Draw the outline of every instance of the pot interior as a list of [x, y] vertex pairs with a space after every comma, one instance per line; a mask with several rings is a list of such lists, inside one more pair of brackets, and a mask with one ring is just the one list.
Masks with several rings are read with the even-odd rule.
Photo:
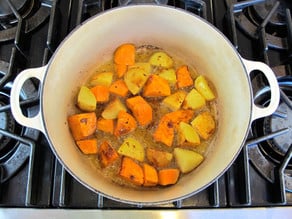
[[[143, 5], [118, 8], [99, 15], [83, 24], [71, 33], [56, 51], [49, 64], [43, 84], [41, 106], [47, 137], [56, 155], [71, 174], [86, 186], [97, 192], [101, 192], [105, 196], [130, 203], [152, 204], [175, 200], [190, 195], [203, 189], [224, 172], [236, 157], [246, 136], [250, 121], [252, 97], [249, 80], [240, 58], [235, 50], [222, 34], [199, 18], [184, 11], [164, 6]], [[187, 64], [196, 68], [199, 73], [204, 75], [212, 81], [217, 91], [219, 107], [219, 118], [216, 136], [202, 164], [195, 170], [183, 178], [175, 185], [160, 189], [141, 191], [125, 188], [103, 179], [86, 158], [78, 150], [70, 133], [67, 122], [67, 116], [73, 112], [77, 90], [91, 75], [90, 66], [98, 65], [111, 58], [114, 50], [117, 46], [128, 41], [137, 45], [151, 45], [160, 47], [169, 53], [181, 58]]]

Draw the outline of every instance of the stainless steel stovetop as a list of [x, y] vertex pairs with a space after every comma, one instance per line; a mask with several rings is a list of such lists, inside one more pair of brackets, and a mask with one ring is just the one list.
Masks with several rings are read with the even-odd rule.
[[[10, 111], [9, 98], [11, 87], [14, 79], [19, 72], [27, 68], [41, 66], [46, 64], [62, 40], [78, 25], [90, 17], [112, 8], [138, 2], [134, 0], [1, 0], [0, 5], [0, 218], [62, 218], [66, 217], [77, 218], [101, 217], [106, 218], [213, 218], [217, 217], [236, 218], [291, 218], [292, 212], [292, 135], [291, 131], [292, 113], [292, 23], [291, 15], [292, 3], [288, 0], [159, 0], [151, 1], [152, 4], [165, 4], [184, 9], [206, 19], [225, 34], [244, 58], [264, 62], [272, 67], [278, 79], [281, 90], [281, 102], [277, 111], [272, 116], [257, 120], [251, 126], [249, 138], [237, 159], [224, 175], [203, 191], [188, 198], [157, 206], [136, 206], [117, 202], [91, 192], [70, 176], [57, 160], [52, 152], [44, 135], [35, 130], [21, 126], [16, 123]], [[23, 86], [21, 99], [23, 112], [29, 116], [34, 116], [39, 108], [38, 81], [30, 80]], [[261, 74], [255, 72], [252, 79], [255, 101], [261, 105], [269, 104], [269, 90]]]

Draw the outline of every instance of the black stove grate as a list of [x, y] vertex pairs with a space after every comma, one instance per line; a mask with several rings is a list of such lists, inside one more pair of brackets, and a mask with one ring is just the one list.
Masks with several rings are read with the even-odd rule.
[[[251, 160], [253, 150], [257, 150], [258, 138], [251, 135], [247, 146], [243, 148], [239, 156], [226, 173], [206, 189], [190, 197], [174, 202], [153, 206], [130, 205], [117, 202], [90, 191], [70, 176], [54, 156], [43, 134], [19, 126], [20, 133], [13, 133], [0, 129], [0, 135], [20, 142], [14, 152], [25, 150], [25, 160], [9, 178], [5, 180], [5, 165], [11, 165], [12, 160], [0, 158], [0, 207], [34, 207], [57, 208], [122, 209], [138, 209], [142, 208], [167, 209], [226, 208], [250, 206], [283, 206], [292, 205], [292, 193], [286, 190], [285, 177], [290, 177], [286, 167], [289, 163], [291, 158], [291, 146], [281, 165], [274, 171], [275, 181], [268, 181], [257, 169]], [[19, 12], [12, 10], [18, 22], [4, 26], [0, 23], [0, 74], [0, 92], [10, 86], [18, 72], [27, 68], [41, 66], [47, 64], [50, 58], [58, 46], [71, 30], [87, 19], [101, 12], [114, 8], [118, 6], [118, 0], [67, 0], [63, 1], [51, 0], [33, 0], [36, 4], [31, 12], [23, 18]], [[270, 65], [275, 71], [278, 76], [291, 76], [291, 16], [289, 8], [284, 12], [284, 16], [287, 21], [286, 26], [282, 24], [280, 37], [271, 35], [269, 20], [283, 1], [279, 1], [262, 19], [259, 27], [255, 28], [253, 23], [253, 33], [247, 33], [242, 26], [242, 22], [247, 23], [247, 16], [253, 4], [260, 5], [265, 1], [205, 0], [169, 0], [168, 5], [183, 9], [200, 16], [213, 24], [227, 36], [243, 57], [254, 60], [263, 61]], [[38, 82], [31, 80], [29, 84], [33, 91], [27, 91], [22, 100], [23, 110], [27, 110], [31, 114], [38, 110]], [[265, 80], [260, 77], [255, 77], [252, 85], [265, 85]], [[0, 113], [10, 111], [9, 103], [0, 104]], [[13, 0], [5, 0], [10, 6], [13, 4]], [[255, 91], [255, 95], [260, 92], [260, 88]]]

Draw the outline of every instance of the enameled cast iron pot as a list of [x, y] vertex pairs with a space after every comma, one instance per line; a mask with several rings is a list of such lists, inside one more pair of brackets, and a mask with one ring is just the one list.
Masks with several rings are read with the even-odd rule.
[[[167, 6], [145, 5], [136, 5], [117, 8], [100, 14], [77, 27], [60, 45], [47, 65], [39, 68], [25, 70], [18, 75], [13, 84], [11, 95], [11, 106], [13, 115], [20, 124], [40, 130], [45, 134], [54, 153], [67, 170], [72, 175], [85, 186], [110, 198], [128, 203], [143, 204], [158, 204], [187, 197], [204, 189], [227, 170], [239, 153], [245, 141], [248, 131], [253, 120], [272, 114], [278, 106], [279, 100], [279, 89], [276, 78], [270, 68], [263, 63], [248, 61], [242, 58], [227, 39], [214, 27], [202, 19], [187, 12]], [[216, 136], [206, 155], [203, 163], [195, 170], [183, 178], [175, 185], [152, 191], [138, 191], [133, 189], [125, 188], [107, 181], [94, 169], [84, 155], [78, 150], [70, 133], [67, 122], [67, 116], [73, 112], [77, 90], [92, 74], [88, 69], [110, 59], [115, 49], [121, 44], [126, 42], [130, 42], [138, 45], [151, 45], [161, 47], [170, 54], [181, 58], [187, 64], [196, 68], [199, 73], [204, 75], [212, 81], [216, 88], [219, 106], [219, 118]], [[23, 83], [29, 78], [38, 78], [41, 83], [40, 112], [34, 118], [28, 118], [23, 115], [19, 105], [19, 96]], [[271, 94], [271, 100], [269, 106], [265, 108], [260, 108], [254, 104], [250, 78], [250, 73], [254, 70], [260, 70], [266, 77], [270, 86]]]

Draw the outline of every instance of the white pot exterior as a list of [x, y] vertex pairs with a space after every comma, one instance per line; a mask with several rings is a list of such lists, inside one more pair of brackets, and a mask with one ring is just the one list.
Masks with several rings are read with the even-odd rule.
[[[83, 184], [94, 191], [99, 192], [107, 197], [130, 203], [154, 204], [172, 201], [189, 196], [207, 187], [227, 169], [238, 154], [245, 140], [251, 121], [260, 116], [253, 114], [254, 107], [249, 75], [243, 61], [236, 51], [228, 41], [221, 33], [201, 19], [184, 11], [169, 7], [149, 5], [141, 6], [142, 5], [117, 8], [102, 14], [84, 23], [70, 34], [58, 48], [48, 65], [38, 70], [42, 82], [41, 111], [38, 120], [30, 123], [38, 123], [37, 128], [45, 133], [55, 154], [70, 173]], [[218, 95], [219, 111], [218, 131], [203, 163], [195, 170], [183, 178], [176, 184], [167, 188], [139, 191], [119, 186], [103, 179], [76, 147], [68, 127], [67, 118], [74, 107], [77, 90], [92, 74], [88, 70], [90, 66], [97, 65], [111, 58], [113, 52], [117, 46], [128, 41], [137, 45], [151, 45], [161, 47], [166, 51], [185, 60], [187, 64], [196, 68], [199, 73], [207, 76], [214, 83]], [[275, 103], [279, 102], [279, 94], [275, 93]], [[273, 84], [273, 88], [277, 91], [277, 85]], [[275, 110], [274, 106], [269, 113]]]

